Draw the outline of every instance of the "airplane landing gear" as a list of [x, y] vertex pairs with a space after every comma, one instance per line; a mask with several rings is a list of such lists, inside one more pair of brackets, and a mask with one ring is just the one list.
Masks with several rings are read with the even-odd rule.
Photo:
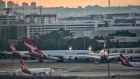
[[36, 74], [33, 74], [33, 76], [36, 76]]
[[38, 62], [41, 63], [44, 61], [41, 59], [40, 58]]

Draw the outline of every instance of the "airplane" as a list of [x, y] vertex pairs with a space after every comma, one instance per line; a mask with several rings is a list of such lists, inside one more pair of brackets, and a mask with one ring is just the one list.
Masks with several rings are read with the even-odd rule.
[[121, 64], [125, 66], [132, 67], [140, 68], [140, 62], [131, 62], [126, 59], [122, 54], [120, 54], [121, 62]]
[[22, 60], [20, 58], [20, 61], [22, 69], [21, 71], [24, 73], [29, 74], [33, 74], [34, 76], [38, 74], [41, 75], [42, 74], [47, 75], [45, 74], [50, 74], [50, 76], [52, 72], [53, 72], [55, 71], [51, 68], [27, 68], [24, 64]]
[[98, 53], [91, 53], [87, 56], [95, 59], [95, 63], [99, 63], [103, 62], [114, 61], [112, 60], [117, 61], [118, 60], [120, 53], [108, 53], [106, 50], [106, 38], [104, 36], [104, 49], [102, 50]]
[[10, 42], [9, 42], [11, 50], [13, 56], [15, 56], [19, 58], [24, 58], [22, 59], [30, 58], [30, 55], [26, 54], [29, 52], [27, 51], [17, 51], [13, 44]]
[[43, 61], [42, 58], [46, 58], [52, 59], [55, 58], [55, 60], [62, 61], [67, 60], [71, 60], [86, 59], [88, 61], [89, 59], [93, 59], [96, 63], [107, 62], [109, 58], [109, 61], [113, 61], [113, 60], [117, 61], [119, 57], [119, 54], [121, 53], [110, 53], [108, 57], [108, 54], [105, 49], [106, 45], [106, 40], [104, 36], [104, 50], [101, 50], [100, 53], [95, 53], [91, 51], [87, 50], [42, 50], [40, 51], [27, 37], [23, 37], [24, 42], [26, 46], [27, 47], [30, 54], [37, 57], [43, 56], [42, 57], [41, 59], [40, 57], [39, 63], [41, 60], [41, 62]]
[[31, 56], [40, 58], [39, 62], [43, 62], [43, 60], [41, 59], [47, 58], [48, 59], [59, 60], [59, 58], [57, 57], [51, 56], [50, 54], [46, 54], [46, 56], [43, 52], [42, 54], [42, 51], [39, 50], [27, 37], [23, 37], [24, 42], [29, 52], [29, 53]]
[[40, 58], [39, 62], [43, 62], [42, 58], [43, 59], [44, 58], [53, 59], [59, 61], [64, 61], [64, 59], [67, 60], [75, 60], [79, 57], [78, 56], [82, 55], [86, 55], [90, 53], [92, 53], [92, 51], [84, 50], [39, 50], [27, 37], [23, 37], [24, 42], [31, 56], [37, 57]]
[[21, 58], [21, 54], [19, 53], [11, 42], [9, 42], [11, 50], [11, 51], [13, 55], [18, 57]]

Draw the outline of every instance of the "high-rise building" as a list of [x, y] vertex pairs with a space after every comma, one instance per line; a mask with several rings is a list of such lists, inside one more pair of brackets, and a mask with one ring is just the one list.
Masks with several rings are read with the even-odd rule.
[[15, 4], [15, 8], [18, 8], [19, 6], [19, 4]]
[[15, 8], [15, 6], [14, 2], [10, 1], [7, 3], [7, 8]]
[[40, 14], [42, 15], [36, 14], [32, 14], [30, 15], [26, 15], [25, 17], [25, 21], [29, 23], [36, 24], [51, 24], [55, 23], [57, 19], [57, 15], [55, 14]]
[[5, 7], [5, 2], [1, 0], [0, 1], [0, 9], [6, 8]]
[[22, 3], [22, 7], [28, 7], [28, 3], [24, 2]]
[[31, 5], [32, 8], [36, 8], [36, 2], [32, 2]]
[[22, 24], [18, 25], [17, 24], [13, 24], [7, 25], [9, 24], [5, 25], [2, 25], [1, 23], [0, 28], [0, 39], [13, 40], [21, 39], [22, 37], [26, 36], [27, 33], [26, 30], [27, 27], [26, 26]]

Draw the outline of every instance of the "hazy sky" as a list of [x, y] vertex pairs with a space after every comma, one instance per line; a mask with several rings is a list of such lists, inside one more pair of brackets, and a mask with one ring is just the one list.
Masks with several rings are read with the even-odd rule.
[[[8, 2], [6, 1], [12, 1], [21, 5], [23, 1], [24, 2], [28, 2], [30, 6], [31, 1], [32, 2], [36, 2], [37, 4], [37, 6], [42, 5], [45, 7], [57, 7], [61, 6], [68, 7], [75, 7], [80, 6], [84, 7], [88, 5], [95, 5], [106, 6], [104, 7], [108, 6], [108, 0], [2, 0], [4, 1]], [[125, 6], [130, 5], [140, 5], [140, 0], [110, 0], [111, 2], [111, 6], [124, 6], [127, 5]]]

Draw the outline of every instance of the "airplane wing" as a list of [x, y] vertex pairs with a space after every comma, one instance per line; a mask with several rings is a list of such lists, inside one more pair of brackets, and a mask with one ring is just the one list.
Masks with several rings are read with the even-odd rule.
[[[120, 57], [120, 53], [109, 53], [109, 59], [119, 58]], [[108, 56], [108, 55], [107, 54], [107, 56]]]

